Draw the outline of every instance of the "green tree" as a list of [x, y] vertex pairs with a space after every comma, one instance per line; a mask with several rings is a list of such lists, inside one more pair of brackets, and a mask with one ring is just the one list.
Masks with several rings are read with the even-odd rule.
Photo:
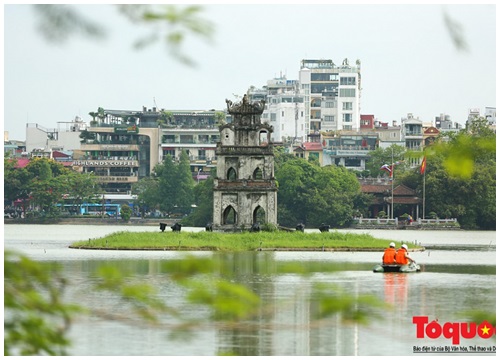
[[4, 355], [66, 355], [66, 348], [69, 343], [68, 331], [72, 321], [72, 317], [83, 310], [78, 306], [65, 303], [63, 297], [63, 291], [66, 281], [59, 267], [51, 263], [35, 262], [25, 256], [8, 251], [4, 251], [4, 308], [5, 312], [4, 321]]
[[83, 144], [84, 144], [88, 143], [91, 140], [95, 140], [96, 138], [96, 133], [92, 132], [89, 132], [89, 131], [85, 129], [80, 132], [79, 138], [82, 139], [79, 141]]
[[120, 215], [121, 217], [124, 222], [128, 222], [130, 219], [132, 214], [132, 210], [128, 204], [124, 204], [121, 206]]
[[375, 177], [386, 174], [385, 170], [381, 170], [381, 167], [385, 164], [390, 165], [397, 162], [401, 162], [394, 167], [394, 178], [397, 179], [398, 175], [402, 172], [407, 168], [407, 164], [401, 161], [405, 159], [406, 155], [406, 148], [402, 146], [396, 145], [392, 145], [387, 148], [378, 148], [368, 153], [369, 158], [366, 162], [366, 168], [369, 172], [371, 177]]
[[19, 199], [23, 200], [27, 203], [29, 200], [30, 189], [29, 188], [31, 183], [32, 177], [30, 173], [24, 168], [16, 168], [17, 160], [14, 159], [10, 160], [5, 159], [4, 162], [4, 199], [13, 202]]
[[159, 192], [160, 196], [159, 198], [160, 210], [167, 212], [172, 212], [176, 203], [176, 196], [175, 181], [177, 170], [172, 158], [169, 154], [164, 157], [163, 162], [155, 167], [155, 172], [159, 180]]
[[[496, 135], [489, 127], [486, 119], [479, 117], [468, 123], [467, 127], [457, 134], [447, 134], [439, 139], [432, 145], [425, 149], [425, 155], [427, 159], [427, 166], [425, 175], [426, 213], [434, 212], [440, 217], [456, 217], [463, 228], [496, 229]], [[420, 189], [423, 194], [423, 176], [419, 176], [421, 182]]]
[[162, 111], [157, 121], [158, 125], [161, 127], [172, 124], [174, 120], [174, 116], [172, 112], [168, 111]]
[[154, 210], [158, 209], [161, 200], [159, 182], [158, 178], [147, 177], [143, 178], [136, 183], [132, 185], [132, 194], [137, 195], [136, 203], [141, 210], [141, 216], [144, 217], [145, 209]]
[[489, 128], [487, 120], [482, 117], [477, 117], [468, 123], [466, 128], [462, 130], [457, 134], [446, 134], [448, 139], [442, 139], [426, 149], [426, 155], [431, 159], [435, 156], [443, 156], [443, 161], [442, 165], [450, 175], [465, 178], [470, 178], [477, 167], [492, 160], [495, 161], [496, 153], [496, 139], [495, 132]]
[[346, 226], [359, 211], [355, 206], [355, 201], [358, 206], [367, 200], [362, 197], [359, 183], [355, 175], [343, 167], [331, 166], [321, 167], [314, 162], [310, 162], [299, 158], [290, 158], [276, 168], [276, 178], [279, 184], [278, 201], [278, 223], [287, 226], [294, 226], [300, 222], [310, 227], [317, 227], [323, 223], [335, 226]]
[[102, 190], [96, 176], [92, 173], [80, 173], [71, 171], [66, 174], [62, 180], [65, 182], [65, 192], [63, 197], [66, 198], [68, 203], [75, 205], [75, 207], [80, 207], [85, 202], [92, 203], [96, 202], [98, 197], [97, 194], [101, 193]]
[[185, 151], [182, 151], [180, 157], [179, 162], [177, 166], [177, 175], [175, 179], [175, 194], [176, 204], [179, 208], [183, 209], [186, 213], [191, 210], [191, 206], [194, 202], [194, 190], [195, 182], [191, 171], [189, 154]]
[[224, 112], [217, 111], [214, 115], [215, 121], [218, 126], [226, 124], [226, 115]]
[[199, 182], [194, 188], [194, 202], [197, 206], [193, 212], [182, 222], [188, 226], [202, 227], [209, 223], [212, 223], [213, 219], [213, 189], [214, 183], [213, 179], [216, 175], [216, 170], [214, 169], [211, 175], [207, 180]]

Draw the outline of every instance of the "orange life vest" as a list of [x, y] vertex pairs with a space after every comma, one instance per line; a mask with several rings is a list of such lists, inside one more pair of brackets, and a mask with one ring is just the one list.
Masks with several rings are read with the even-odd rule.
[[406, 265], [410, 262], [409, 261], [406, 257], [406, 249], [402, 248], [401, 248], [396, 252], [396, 256], [395, 259], [397, 264], [400, 265]]
[[383, 264], [394, 264], [395, 261], [396, 249], [391, 247], [386, 249], [385, 250], [383, 257]]

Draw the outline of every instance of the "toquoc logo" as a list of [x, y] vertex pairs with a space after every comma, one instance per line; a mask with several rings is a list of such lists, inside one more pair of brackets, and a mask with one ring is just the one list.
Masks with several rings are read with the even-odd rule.
[[486, 320], [478, 325], [475, 323], [457, 322], [455, 323], [447, 322], [442, 325], [441, 326], [436, 319], [429, 323], [427, 316], [413, 316], [413, 323], [416, 324], [416, 332], [417, 338], [423, 338], [426, 336], [431, 339], [436, 339], [442, 336], [448, 339], [452, 338], [452, 344], [456, 345], [460, 344], [460, 338], [470, 339], [479, 336], [480, 338], [487, 339], [495, 334], [495, 328]]

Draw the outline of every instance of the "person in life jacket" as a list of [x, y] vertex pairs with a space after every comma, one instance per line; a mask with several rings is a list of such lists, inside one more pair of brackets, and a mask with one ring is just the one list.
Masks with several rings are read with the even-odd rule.
[[408, 254], [408, 248], [406, 244], [403, 244], [400, 249], [397, 250], [395, 260], [397, 265], [405, 265], [409, 264], [409, 261], [414, 262], [415, 262]]
[[395, 258], [396, 254], [395, 243], [393, 242], [391, 242], [388, 248], [386, 248], [382, 257], [382, 263], [385, 265], [390, 265], [395, 264]]

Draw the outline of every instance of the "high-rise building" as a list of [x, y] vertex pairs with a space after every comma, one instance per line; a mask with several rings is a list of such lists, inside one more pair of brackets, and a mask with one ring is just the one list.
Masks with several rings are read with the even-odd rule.
[[251, 102], [265, 100], [266, 104], [262, 117], [262, 121], [273, 126], [274, 131], [272, 135], [271, 141], [276, 142], [287, 142], [289, 143], [306, 141], [305, 122], [304, 124], [305, 114], [304, 96], [300, 92], [299, 84], [297, 80], [287, 80], [286, 76], [280, 75], [280, 77], [267, 81], [267, 85], [259, 89], [252, 87], [248, 90], [248, 95]]
[[360, 128], [360, 97], [361, 85], [360, 62], [356, 61], [356, 66], [350, 66], [346, 58], [339, 67], [331, 60], [302, 60], [299, 73], [299, 84], [305, 100], [305, 114], [304, 123], [307, 133], [313, 133], [321, 131], [356, 130]]

